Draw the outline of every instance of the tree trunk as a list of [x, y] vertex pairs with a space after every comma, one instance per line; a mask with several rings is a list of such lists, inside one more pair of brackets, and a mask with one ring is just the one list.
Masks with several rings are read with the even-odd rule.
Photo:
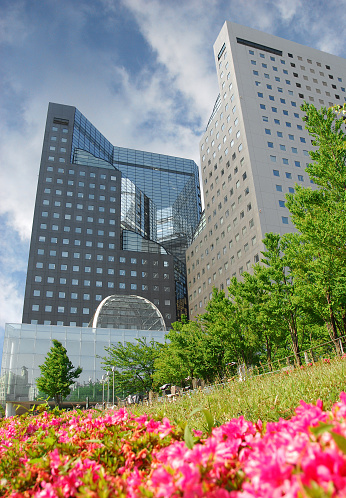
[[273, 369], [271, 358], [271, 344], [269, 336], [266, 333], [265, 336], [267, 352], [267, 361], [270, 371], [274, 370]]
[[56, 394], [54, 397], [55, 405], [60, 411], [61, 407], [61, 405], [62, 399], [61, 401], [61, 396], [60, 394]]
[[329, 293], [328, 294], [327, 292], [326, 297], [328, 304], [330, 319], [331, 320], [327, 323], [327, 327], [330, 335], [335, 347], [337, 355], [341, 356], [341, 351], [337, 329], [334, 313], [332, 307], [331, 299]]
[[299, 346], [298, 339], [298, 334], [296, 326], [295, 319], [292, 312], [291, 314], [290, 312], [290, 318], [288, 321], [292, 343], [292, 346], [295, 359], [297, 365], [301, 367], [301, 362]]
[[343, 307], [342, 317], [343, 331], [342, 335], [346, 335], [346, 306]]

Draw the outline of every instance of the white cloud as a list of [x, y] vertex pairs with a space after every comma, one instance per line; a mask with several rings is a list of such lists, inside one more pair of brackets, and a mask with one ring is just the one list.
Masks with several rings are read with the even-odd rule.
[[[208, 2], [208, 11], [204, 10], [206, 3], [198, 0], [193, 0], [180, 4], [178, 9], [176, 2], [162, 2], [158, 0], [127, 0], [123, 3], [131, 10], [137, 20], [138, 26], [145, 38], [157, 55], [158, 62], [164, 65], [167, 73], [175, 90], [180, 92], [188, 101], [187, 111], [192, 119], [203, 116], [206, 120], [208, 115], [211, 111], [218, 91], [212, 52], [212, 47], [214, 40], [215, 25], [213, 26], [214, 17], [212, 9], [214, 2]], [[217, 27], [216, 33], [221, 29], [221, 25]]]
[[278, 11], [279, 11], [279, 15], [285, 23], [286, 22], [291, 22], [294, 17], [302, 11], [303, 7], [302, 1], [300, 0], [289, 0], [291, 1], [283, 0], [276, 0], [275, 5]]

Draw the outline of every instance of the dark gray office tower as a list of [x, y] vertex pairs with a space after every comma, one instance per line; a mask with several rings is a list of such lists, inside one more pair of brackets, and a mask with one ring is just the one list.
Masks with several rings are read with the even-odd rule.
[[82, 326], [88, 324], [100, 302], [110, 295], [117, 294], [142, 296], [155, 304], [162, 313], [167, 327], [184, 313], [188, 315], [185, 254], [201, 215], [198, 166], [191, 160], [113, 146], [75, 107], [50, 103], [48, 113], [38, 183], [28, 266], [23, 315], [23, 323], [70, 325]]

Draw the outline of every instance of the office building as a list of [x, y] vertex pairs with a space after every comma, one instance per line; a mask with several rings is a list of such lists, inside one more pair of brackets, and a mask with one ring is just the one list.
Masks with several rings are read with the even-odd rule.
[[309, 151], [312, 147], [311, 139], [304, 127], [303, 116], [300, 106], [305, 101], [318, 107], [342, 104], [346, 101], [346, 65], [344, 59], [268, 34], [226, 21], [213, 47], [220, 92], [200, 144], [201, 166], [205, 208], [193, 241], [187, 252], [188, 286], [190, 319], [202, 313], [211, 295], [213, 286], [226, 290], [233, 276], [240, 277], [244, 271], [251, 271], [252, 265], [260, 260], [263, 247], [262, 240], [267, 232], [286, 233], [294, 230], [288, 210], [285, 206], [285, 194], [294, 192], [296, 184], [313, 187], [304, 169], [309, 161]]
[[67, 326], [87, 326], [101, 301], [111, 295], [134, 295], [142, 297], [151, 302], [159, 309], [167, 327], [184, 313], [188, 314], [185, 253], [199, 220], [201, 211], [198, 171], [197, 165], [191, 160], [113, 146], [75, 107], [49, 103], [39, 175], [28, 266], [22, 323]]

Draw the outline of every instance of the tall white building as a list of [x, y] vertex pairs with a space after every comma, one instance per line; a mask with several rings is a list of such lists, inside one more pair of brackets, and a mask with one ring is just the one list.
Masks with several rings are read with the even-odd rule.
[[203, 312], [211, 294], [213, 286], [224, 289], [229, 285], [231, 277], [241, 275], [243, 271], [251, 271], [251, 266], [260, 259], [263, 248], [262, 240], [267, 232], [284, 233], [294, 231], [285, 202], [285, 194], [294, 192], [295, 184], [313, 187], [305, 171], [309, 159], [308, 152], [311, 148], [311, 139], [304, 127], [300, 106], [305, 100], [318, 107], [342, 104], [346, 101], [346, 63], [345, 59], [231, 22], [225, 22], [214, 45], [214, 52], [220, 92], [200, 144], [201, 166], [205, 205], [205, 213], [196, 232], [194, 240], [187, 252], [188, 288], [190, 319]]

